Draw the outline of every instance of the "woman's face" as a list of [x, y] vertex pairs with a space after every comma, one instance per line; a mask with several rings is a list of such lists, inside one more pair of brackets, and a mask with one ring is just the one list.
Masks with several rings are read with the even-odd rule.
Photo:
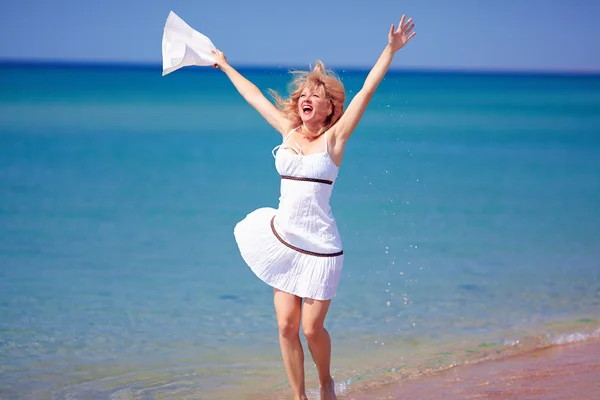
[[330, 100], [327, 95], [323, 85], [317, 85], [313, 86], [307, 86], [302, 91], [298, 101], [298, 111], [302, 121], [308, 123], [324, 125], [327, 118], [332, 113], [332, 105]]

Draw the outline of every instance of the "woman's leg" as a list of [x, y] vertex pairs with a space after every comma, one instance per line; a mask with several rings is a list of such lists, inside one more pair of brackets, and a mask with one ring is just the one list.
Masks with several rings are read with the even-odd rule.
[[294, 394], [294, 400], [306, 400], [304, 372], [304, 355], [302, 345], [300, 341], [299, 333], [302, 305], [302, 299], [289, 293], [274, 289], [274, 303], [276, 312], [279, 334], [279, 338], [282, 355], [288, 378]]
[[331, 347], [331, 342], [329, 334], [324, 327], [324, 321], [330, 305], [331, 300], [324, 301], [311, 299], [306, 298], [304, 302], [302, 313], [302, 321], [303, 331], [308, 343], [312, 357], [317, 367], [319, 378], [321, 397], [322, 400], [335, 400], [336, 398], [333, 380], [330, 373]]

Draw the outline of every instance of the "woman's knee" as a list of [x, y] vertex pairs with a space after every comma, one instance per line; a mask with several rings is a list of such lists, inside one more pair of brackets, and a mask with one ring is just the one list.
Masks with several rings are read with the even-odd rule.
[[281, 336], [287, 338], [291, 338], [299, 335], [299, 324], [296, 322], [292, 320], [286, 320], [288, 319], [281, 321], [278, 322], [278, 329]]
[[309, 342], [313, 340], [318, 338], [322, 333], [324, 330], [324, 328], [322, 324], [320, 324], [312, 322], [303, 322], [303, 333], [306, 338]]

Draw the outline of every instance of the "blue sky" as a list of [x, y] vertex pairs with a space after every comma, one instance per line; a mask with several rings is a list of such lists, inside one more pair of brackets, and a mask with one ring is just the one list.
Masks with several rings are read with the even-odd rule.
[[390, 23], [397, 23], [402, 13], [412, 16], [416, 24], [417, 35], [394, 61], [393, 68], [535, 70], [552, 71], [600, 71], [600, 2], [596, 0], [432, 0], [397, 1], [385, 0], [310, 0], [306, 1], [178, 0], [105, 0], [97, 1], [75, 0], [14, 0], [3, 3], [0, 14], [0, 59], [101, 62], [161, 63], [161, 36], [167, 15], [171, 9], [197, 30], [209, 36], [234, 65], [262, 65], [305, 66], [321, 58], [328, 66], [366, 67], [372, 65], [386, 42]]

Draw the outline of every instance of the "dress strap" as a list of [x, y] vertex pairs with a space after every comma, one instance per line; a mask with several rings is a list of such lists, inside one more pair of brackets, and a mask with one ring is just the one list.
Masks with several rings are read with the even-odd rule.
[[327, 132], [329, 131], [325, 131], [324, 133], [325, 141], [325, 153], [328, 153], [328, 143]]
[[291, 135], [295, 132], [297, 128], [295, 128], [291, 130], [286, 136], [282, 142], [283, 145]]
[[[296, 131], [297, 128], [294, 128], [286, 135], [281, 144], [274, 147], [272, 151], [272, 154], [275, 159], [277, 150], [281, 148], [292, 134]], [[296, 142], [296, 146], [300, 149], [299, 145]], [[301, 149], [300, 152], [301, 154]]]
[[276, 154], [277, 150], [282, 146], [280, 145], [275, 146], [272, 150], [272, 154], [274, 158], [276, 158]]

